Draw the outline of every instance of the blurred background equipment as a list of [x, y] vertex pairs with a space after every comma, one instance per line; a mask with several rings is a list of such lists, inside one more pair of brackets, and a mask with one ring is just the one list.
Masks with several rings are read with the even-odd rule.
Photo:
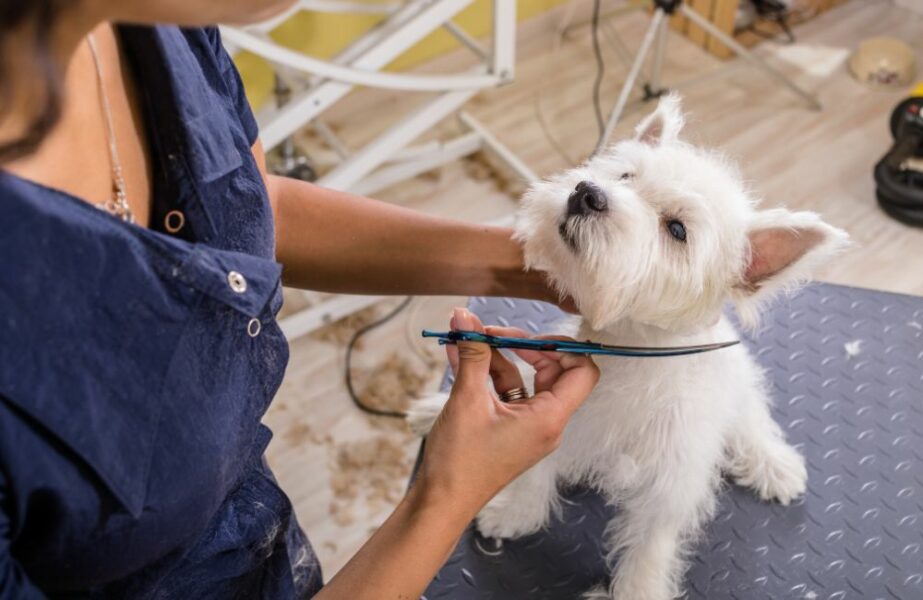
[[[740, 3], [736, 17], [735, 28], [738, 32], [749, 31], [760, 37], [768, 39], [778, 39], [778, 34], [781, 33], [786, 43], [794, 43], [795, 37], [789, 25], [790, 9], [791, 0], [745, 0]], [[767, 30], [763, 28], [762, 22], [766, 22], [776, 25], [775, 30]]]
[[917, 86], [912, 95], [898, 104], [891, 115], [890, 128], [894, 143], [886, 154], [875, 167], [874, 172], [876, 187], [876, 194], [879, 204], [886, 213], [899, 221], [916, 226], [923, 226], [923, 82]]
[[[267, 154], [267, 163], [269, 170], [275, 174], [305, 181], [315, 181], [317, 177], [317, 172], [310, 160], [305, 154], [298, 151], [294, 141], [294, 136], [290, 135], [283, 140], [279, 145]], [[276, 107], [281, 110], [291, 97], [291, 88], [279, 74], [275, 72], [274, 79], [273, 94], [275, 98]]]

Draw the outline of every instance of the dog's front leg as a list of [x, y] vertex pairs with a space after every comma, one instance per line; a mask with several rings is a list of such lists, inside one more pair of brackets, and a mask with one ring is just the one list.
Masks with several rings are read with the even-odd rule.
[[516, 538], [536, 532], [546, 525], [552, 512], [557, 509], [559, 502], [553, 457], [546, 457], [512, 482], [502, 490], [482, 509], [477, 518], [477, 527], [482, 536], [500, 539]]
[[634, 493], [623, 500], [618, 515], [609, 525], [607, 533], [610, 538], [610, 562], [618, 562], [607, 593], [599, 591], [587, 593], [586, 598], [610, 598], [614, 600], [670, 600], [680, 594], [684, 567], [685, 545], [694, 537], [702, 523], [712, 513], [715, 503], [714, 482], [715, 478], [704, 465], [700, 473], [691, 468], [682, 473], [663, 474], [648, 481]]
[[753, 489], [764, 500], [776, 499], [785, 506], [805, 492], [807, 476], [804, 457], [786, 441], [784, 434], [772, 417], [769, 408], [769, 401], [760, 388], [749, 392], [742, 404], [739, 421], [732, 427], [728, 442], [726, 469], [739, 485]]

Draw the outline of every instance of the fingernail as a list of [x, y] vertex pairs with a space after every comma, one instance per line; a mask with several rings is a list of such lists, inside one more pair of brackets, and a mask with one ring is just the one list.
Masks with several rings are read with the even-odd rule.
[[471, 330], [473, 327], [473, 317], [467, 309], [463, 308], [455, 308], [453, 314], [453, 328], [461, 330]]
[[456, 319], [454, 313], [455, 308], [454, 310], [453, 308], [453, 313], [450, 317], [450, 321], [449, 325], [451, 330], [457, 330], [458, 328], [456, 323]]

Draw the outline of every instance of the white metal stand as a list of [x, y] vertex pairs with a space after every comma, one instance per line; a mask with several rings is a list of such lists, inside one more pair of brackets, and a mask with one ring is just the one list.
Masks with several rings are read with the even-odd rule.
[[632, 89], [638, 85], [637, 79], [653, 45], [654, 51], [649, 83], [644, 86], [645, 98], [655, 97], [663, 92], [660, 86], [663, 58], [667, 38], [669, 34], [668, 16], [677, 10], [708, 33], [730, 48], [739, 56], [746, 59], [800, 97], [814, 110], [821, 110], [822, 106], [816, 98], [793, 82], [790, 78], [767, 62], [763, 58], [747, 49], [681, 0], [654, 0], [654, 10], [651, 23], [647, 30], [624, 83], [619, 96], [608, 118], [593, 155], [597, 154], [605, 148], [627, 104]]
[[[468, 132], [448, 141], [409, 146], [415, 139], [458, 110], [479, 91], [511, 82], [514, 74], [516, 11], [516, 0], [493, 0], [492, 44], [488, 50], [452, 22], [452, 18], [475, 0], [409, 0], [392, 4], [366, 3], [335, 0], [300, 0], [283, 14], [267, 22], [245, 29], [222, 27], [222, 37], [230, 48], [249, 50], [271, 61], [280, 76], [293, 74], [304, 80], [301, 85], [290, 85], [295, 90], [284, 104], [260, 119], [262, 143], [267, 151], [278, 145], [310, 122], [339, 158], [338, 164], [317, 182], [321, 186], [362, 194], [371, 194], [393, 184], [486, 148], [526, 180], [536, 180], [536, 175], [471, 116], [461, 112], [458, 117]], [[357, 86], [375, 87], [406, 91], [435, 93], [434, 97], [360, 149], [352, 152], [318, 117]], [[267, 35], [270, 30], [299, 10], [383, 14], [384, 20], [330, 61], [316, 59], [279, 45]], [[479, 58], [479, 65], [465, 73], [445, 75], [388, 73], [380, 70], [439, 27], [447, 30]], [[291, 340], [379, 301], [383, 297], [343, 295], [317, 306], [299, 312], [279, 322], [287, 337]]]

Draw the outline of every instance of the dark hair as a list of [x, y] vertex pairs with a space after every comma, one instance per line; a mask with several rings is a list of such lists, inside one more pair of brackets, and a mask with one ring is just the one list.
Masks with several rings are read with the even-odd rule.
[[[62, 77], [51, 47], [51, 36], [54, 19], [65, 2], [71, 2], [75, 0], [0, 0], [0, 47], [5, 55], [0, 57], [0, 121], [14, 108], [15, 85], [10, 79], [10, 67], [16, 61], [21, 61], [23, 66], [27, 67], [40, 79], [42, 102], [21, 136], [17, 139], [0, 144], [0, 164], [33, 152], [59, 119], [61, 112]], [[13, 35], [24, 31], [30, 34], [23, 56], [10, 56], [7, 42]]]

